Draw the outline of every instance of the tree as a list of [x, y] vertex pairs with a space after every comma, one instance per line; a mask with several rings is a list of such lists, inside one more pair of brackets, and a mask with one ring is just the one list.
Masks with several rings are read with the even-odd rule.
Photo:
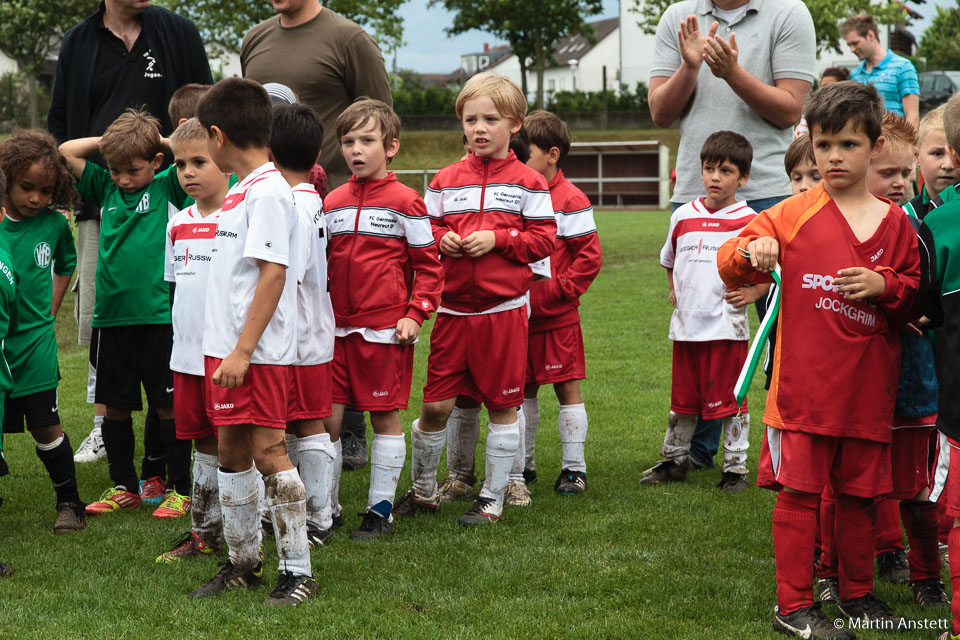
[[928, 70], [951, 70], [960, 68], [960, 7], [945, 8], [937, 6], [937, 13], [919, 42], [918, 55], [925, 57]]
[[[906, 20], [907, 14], [902, 3], [883, 0], [805, 0], [806, 5], [812, 16], [817, 37], [817, 54], [829, 51], [841, 52], [840, 43], [839, 24], [845, 19], [858, 13], [867, 13], [874, 16], [879, 24], [900, 24]], [[639, 23], [645, 32], [652, 34], [656, 32], [657, 25], [666, 8], [676, 0], [632, 0], [634, 5], [631, 11], [639, 15]]]
[[536, 106], [541, 109], [544, 103], [543, 76], [545, 67], [553, 58], [553, 47], [558, 40], [571, 33], [579, 32], [589, 39], [593, 39], [593, 29], [584, 22], [588, 16], [599, 14], [603, 8], [602, 0], [430, 0], [430, 6], [439, 4], [449, 11], [455, 13], [453, 26], [445, 30], [449, 35], [458, 34], [474, 29], [479, 29], [508, 42], [520, 62], [522, 90], [527, 95], [527, 70], [531, 62], [537, 74]]
[[49, 56], [57, 52], [62, 34], [82, 19], [96, 10], [98, 0], [0, 0], [0, 50], [15, 61], [26, 79], [29, 98], [29, 115], [31, 128], [39, 126], [37, 91], [37, 82], [45, 60]]

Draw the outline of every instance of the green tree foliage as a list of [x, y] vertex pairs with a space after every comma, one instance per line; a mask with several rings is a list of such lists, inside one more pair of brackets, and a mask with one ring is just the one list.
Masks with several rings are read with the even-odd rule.
[[[547, 104], [547, 109], [562, 116], [568, 114], [598, 113], [603, 110], [603, 91], [580, 91], [558, 91], [552, 94]], [[633, 92], [628, 85], [621, 84], [619, 92], [607, 91], [607, 110], [613, 112], [650, 112], [647, 100], [647, 87], [645, 83], [638, 82]]]
[[958, 6], [949, 8], [937, 7], [937, 14], [919, 42], [918, 55], [926, 58], [926, 70], [955, 70], [960, 69], [960, 2]]
[[508, 42], [520, 61], [523, 92], [527, 94], [526, 71], [531, 66], [536, 70], [538, 82], [536, 104], [540, 108], [544, 105], [543, 71], [551, 60], [554, 44], [566, 35], [579, 31], [589, 39], [593, 38], [593, 29], [584, 23], [588, 17], [599, 14], [603, 10], [602, 0], [430, 0], [431, 5], [439, 4], [455, 14], [453, 26], [446, 30], [450, 34], [459, 34], [474, 29], [478, 29]]

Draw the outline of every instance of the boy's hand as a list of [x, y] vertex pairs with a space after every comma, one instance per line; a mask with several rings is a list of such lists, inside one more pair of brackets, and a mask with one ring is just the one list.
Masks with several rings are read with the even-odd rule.
[[724, 294], [724, 300], [735, 308], [740, 308], [751, 304], [760, 298], [765, 292], [761, 288], [754, 286], [743, 286]]
[[750, 255], [751, 264], [756, 271], [768, 273], [773, 271], [777, 262], [779, 255], [779, 246], [778, 241], [770, 237], [759, 237], [748, 244], [746, 248]]
[[885, 280], [881, 274], [864, 267], [852, 267], [839, 270], [838, 277], [833, 281], [838, 287], [838, 292], [842, 293], [845, 298], [852, 300], [860, 300], [879, 297], [884, 291], [886, 286]]
[[903, 332], [912, 333], [918, 336], [923, 336], [923, 327], [930, 324], [930, 320], [926, 316], [922, 316], [914, 321], [905, 325], [902, 329]]
[[212, 375], [211, 379], [213, 383], [224, 388], [234, 388], [242, 385], [244, 377], [250, 363], [250, 358], [235, 351], [226, 357]]
[[470, 234], [462, 241], [463, 250], [468, 256], [476, 258], [486, 254], [493, 250], [496, 241], [494, 232], [490, 230], [481, 230]]
[[420, 326], [416, 321], [410, 318], [404, 317], [398, 321], [396, 329], [396, 337], [401, 345], [409, 345], [415, 340], [419, 332]]
[[677, 307], [677, 299], [675, 290], [672, 287], [669, 292], [669, 300], [672, 306], [675, 308]]
[[463, 242], [460, 236], [451, 230], [441, 238], [439, 245], [440, 253], [453, 257], [462, 257], [463, 253]]

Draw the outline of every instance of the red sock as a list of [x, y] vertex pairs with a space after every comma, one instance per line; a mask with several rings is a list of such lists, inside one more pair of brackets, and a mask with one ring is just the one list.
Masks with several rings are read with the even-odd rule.
[[955, 635], [960, 633], [960, 527], [951, 528], [948, 539], [950, 574], [952, 589], [952, 633]]
[[811, 560], [813, 553], [815, 534], [817, 502], [820, 497], [815, 494], [803, 494], [781, 491], [772, 514], [772, 528], [776, 563], [777, 597], [779, 611], [783, 616], [813, 605], [812, 585], [813, 571]]
[[911, 583], [921, 580], [934, 578], [939, 580], [941, 575], [939, 557], [939, 550], [937, 538], [938, 525], [936, 504], [927, 502], [915, 502], [900, 504], [900, 514], [907, 533], [910, 549], [908, 557]]
[[816, 555], [817, 551], [820, 551], [822, 555], [823, 546], [822, 537], [821, 518], [820, 507], [818, 506], [817, 512], [817, 516], [815, 534], [815, 541], [814, 546], [815, 554], [814, 558], [818, 557]]
[[873, 499], [838, 494], [837, 499], [835, 526], [835, 543], [837, 548], [839, 581], [841, 601], [845, 602], [873, 593], [873, 564], [877, 506]]
[[820, 500], [819, 516], [822, 546], [822, 552], [818, 574], [820, 578], [838, 578], [837, 551], [835, 536], [836, 497], [829, 485], [824, 491]]
[[877, 502], [876, 545], [876, 555], [890, 551], [904, 551], [904, 546], [900, 523], [900, 515], [899, 504], [897, 500], [887, 498]]

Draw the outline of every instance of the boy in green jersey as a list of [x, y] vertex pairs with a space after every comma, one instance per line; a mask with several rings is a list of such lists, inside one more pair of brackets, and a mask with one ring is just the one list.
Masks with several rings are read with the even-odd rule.
[[9, 178], [8, 188], [3, 192], [6, 215], [0, 223], [0, 238], [18, 266], [21, 293], [17, 303], [18, 327], [7, 334], [3, 344], [3, 354], [15, 383], [5, 403], [3, 433], [15, 433], [24, 431], [24, 422], [37, 444], [36, 453], [46, 468], [56, 493], [57, 518], [53, 528], [54, 533], [74, 532], [84, 528], [84, 505], [79, 496], [72, 449], [68, 436], [62, 431], [58, 410], [58, 389], [59, 373], [54, 325], [55, 317], [76, 266], [77, 257], [72, 234], [66, 218], [51, 207], [69, 209], [76, 198], [73, 180], [63, 163], [53, 137], [42, 131], [23, 131], [0, 143], [0, 167]]
[[[106, 490], [98, 501], [87, 506], [87, 515], [108, 513], [142, 504], [133, 457], [135, 446], [131, 412], [142, 410], [140, 384], [145, 390], [149, 407], [156, 410], [157, 420], [145, 419], [145, 441], [160, 439], [166, 455], [167, 493], [160, 507], [179, 506], [180, 515], [187, 513], [190, 489], [189, 470], [190, 442], [176, 440], [172, 406], [173, 381], [169, 365], [172, 342], [170, 287], [164, 280], [165, 230], [169, 217], [184, 207], [186, 197], [172, 168], [157, 175], [167, 143], [160, 135], [158, 121], [146, 112], [129, 109], [111, 124], [102, 136], [67, 141], [60, 148], [72, 173], [78, 178], [78, 189], [83, 196], [101, 207], [101, 229], [96, 277], [97, 293], [92, 325], [97, 335], [91, 340], [91, 361], [97, 371], [95, 401], [107, 407], [102, 433], [113, 487]], [[145, 458], [141, 471], [143, 494], [149, 485], [162, 484], [163, 462]], [[105, 170], [84, 158], [99, 149], [109, 168]]]

